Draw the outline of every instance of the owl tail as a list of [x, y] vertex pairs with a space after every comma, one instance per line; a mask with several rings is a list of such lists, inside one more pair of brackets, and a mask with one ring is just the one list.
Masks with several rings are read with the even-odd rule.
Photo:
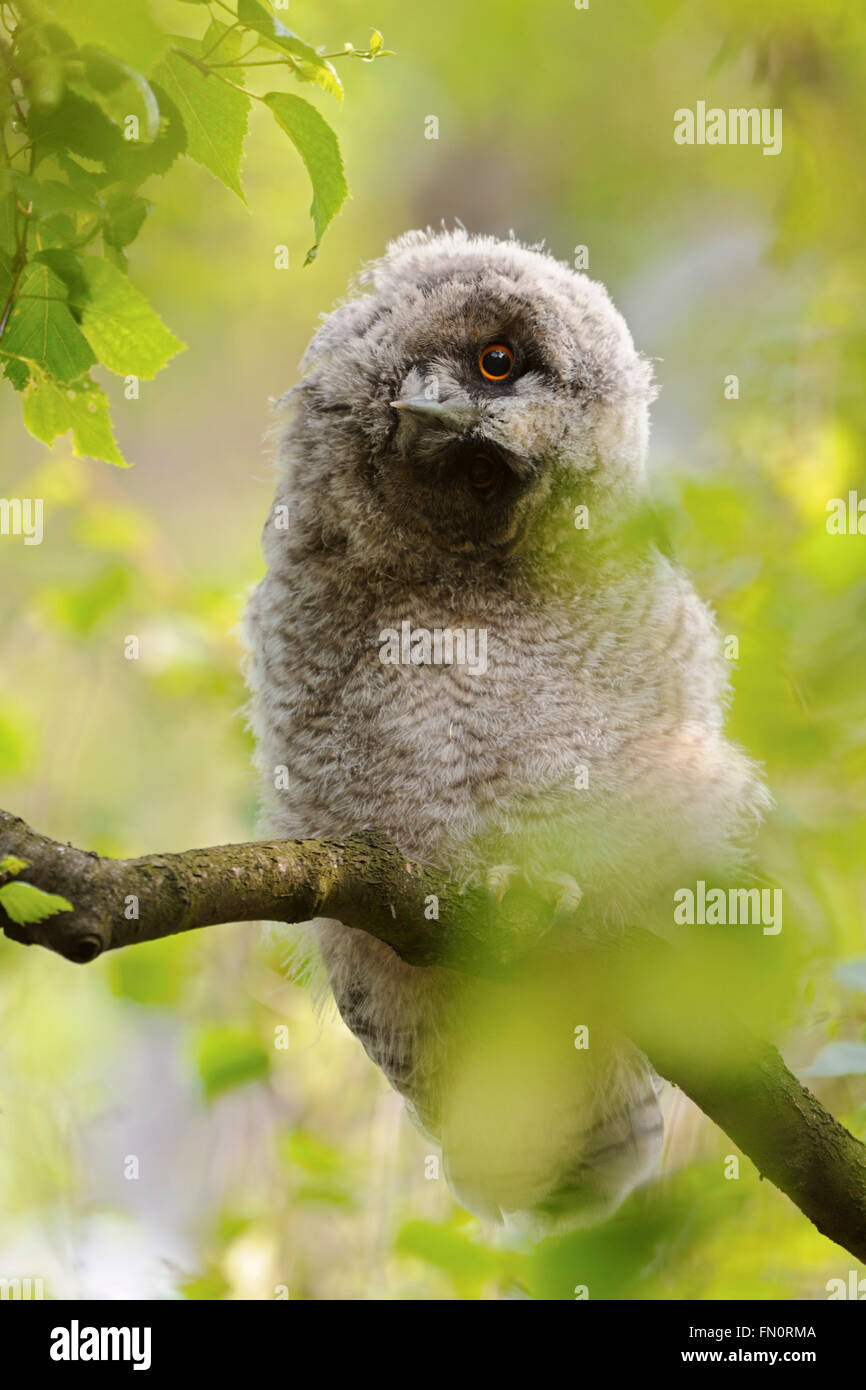
[[459, 1201], [481, 1217], [500, 1221], [538, 1236], [598, 1222], [611, 1214], [631, 1191], [651, 1176], [662, 1156], [664, 1126], [658, 1096], [661, 1084], [644, 1058], [632, 1052], [626, 1074], [628, 1084], [614, 1061], [617, 1084], [606, 1094], [571, 1096], [571, 1105], [538, 1078], [537, 1092], [530, 1095], [515, 1087], [510, 1108], [491, 1107], [476, 1095], [475, 1124], [467, 1124], [467, 1114], [447, 1113], [442, 1135], [446, 1177]]
[[651, 1084], [640, 1098], [597, 1121], [581, 1135], [573, 1156], [557, 1173], [551, 1188], [532, 1208], [532, 1216], [541, 1224], [555, 1229], [587, 1224], [610, 1215], [629, 1193], [652, 1175], [661, 1160], [664, 1137], [664, 1125], [655, 1085]]
[[361, 932], [350, 932], [339, 923], [319, 920], [317, 930], [333, 993], [344, 1021], [407, 1103], [412, 1117], [428, 1135], [441, 1141], [446, 1176], [459, 1201], [482, 1218], [500, 1220], [525, 1212], [541, 1231], [588, 1223], [610, 1213], [631, 1190], [651, 1174], [662, 1152], [663, 1126], [657, 1098], [657, 1079], [647, 1059], [627, 1039], [593, 1027], [588, 1050], [577, 1048], [572, 1007], [567, 988], [561, 1001], [547, 979], [512, 990], [454, 979], [445, 971], [407, 966], [382, 943]]

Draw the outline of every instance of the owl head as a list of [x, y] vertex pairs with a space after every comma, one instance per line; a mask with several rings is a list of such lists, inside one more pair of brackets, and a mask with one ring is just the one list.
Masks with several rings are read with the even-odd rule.
[[410, 232], [389, 246], [384, 256], [363, 270], [353, 295], [327, 316], [304, 356], [302, 381], [284, 399], [292, 414], [286, 435], [287, 493], [323, 537], [366, 556], [378, 548], [392, 561], [464, 557], [473, 563], [485, 557], [505, 562], [530, 544], [536, 529], [553, 510], [584, 501], [608, 513], [642, 489], [652, 374], [604, 287], [535, 248], [458, 231], [440, 233]]

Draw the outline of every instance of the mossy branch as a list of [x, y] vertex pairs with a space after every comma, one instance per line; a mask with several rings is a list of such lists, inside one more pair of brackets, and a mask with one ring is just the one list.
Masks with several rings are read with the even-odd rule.
[[[329, 916], [384, 941], [411, 965], [443, 964], [468, 973], [517, 981], [526, 970], [553, 969], [559, 982], [566, 978], [583, 1015], [614, 1025], [635, 1040], [665, 1079], [680, 1087], [823, 1233], [859, 1259], [866, 1260], [866, 1150], [791, 1073], [774, 1047], [760, 1040], [719, 1005], [713, 980], [702, 983], [693, 956], [641, 929], [626, 929], [586, 945], [586, 935], [566, 914], [547, 932], [541, 926], [528, 951], [525, 903], [496, 903], [488, 892], [462, 887], [407, 859], [380, 835], [359, 834], [343, 842], [298, 840], [237, 844], [122, 860], [110, 859], [50, 840], [10, 814], [0, 811], [0, 855], [28, 861], [19, 877], [74, 904], [38, 923], [15, 924], [0, 907], [0, 925], [10, 939], [26, 945], [38, 944], [76, 963], [90, 962], [104, 952], [220, 923], [261, 920], [291, 923]], [[438, 919], [424, 912], [435, 896]]]

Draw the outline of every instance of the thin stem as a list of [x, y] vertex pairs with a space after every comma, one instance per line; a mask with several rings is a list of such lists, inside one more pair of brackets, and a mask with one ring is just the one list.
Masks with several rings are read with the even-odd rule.
[[15, 218], [16, 249], [12, 262], [12, 267], [14, 272], [12, 282], [0, 318], [0, 340], [2, 340], [15, 299], [20, 280], [27, 263], [26, 252], [27, 220], [22, 215], [16, 199], [14, 208]]
[[375, 60], [382, 50], [358, 50], [353, 48], [340, 50], [336, 52], [317, 55], [323, 59], [351, 58], [352, 57]]
[[21, 79], [12, 59], [13, 50], [7, 50], [6, 43], [0, 42], [0, 55], [9, 75], [9, 94], [12, 106], [17, 114], [19, 121], [26, 126], [26, 119], [20, 104], [20, 99], [13, 89], [12, 85], [14, 81]]
[[[270, 66], [294, 66], [288, 54], [285, 58], [270, 60], [263, 60], [252, 62], [246, 62], [244, 55], [234, 62], [226, 63], [213, 63], [207, 65], [212, 70], [223, 68], [250, 68]], [[255, 51], [252, 48], [249, 52]]]
[[247, 89], [239, 84], [232, 81], [219, 72], [213, 71], [212, 75], [229, 86], [251, 99], [264, 102], [264, 97]]
[[240, 21], [236, 20], [234, 24], [227, 26], [210, 47], [201, 56], [203, 61], [207, 59], [210, 54], [214, 52], [229, 34], [239, 27]]
[[216, 69], [216, 65], [208, 65], [194, 55], [181, 48], [175, 48], [171, 51], [188, 61], [206, 76], [211, 76], [240, 92], [248, 98], [264, 102], [264, 98], [246, 89], [238, 83], [233, 82]]
[[[14, 204], [15, 237], [16, 247], [12, 262], [13, 278], [0, 318], [0, 342], [4, 336], [23, 272], [27, 264], [27, 256], [26, 252], [28, 229], [27, 215], [23, 214], [16, 197]], [[4, 128], [0, 142], [7, 165], [11, 169], [11, 157], [16, 157], [20, 150], [10, 157]], [[29, 145], [29, 172], [32, 176], [35, 163], [36, 144], [31, 141]], [[3, 45], [2, 49], [4, 61], [9, 69], [11, 77], [13, 71]]]
[[26, 257], [22, 258], [20, 250], [16, 254], [13, 265], [17, 264], [17, 269], [0, 318], [0, 341], [3, 338], [21, 277], [26, 264]]

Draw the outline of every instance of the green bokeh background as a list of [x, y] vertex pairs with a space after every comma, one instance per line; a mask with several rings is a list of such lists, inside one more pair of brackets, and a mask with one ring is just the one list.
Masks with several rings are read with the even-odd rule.
[[[314, 326], [362, 263], [404, 229], [460, 219], [469, 229], [542, 241], [565, 261], [586, 245], [590, 273], [607, 284], [660, 380], [651, 453], [654, 489], [681, 558], [739, 646], [731, 730], [765, 764], [778, 807], [761, 838], [760, 869], [785, 892], [785, 930], [754, 953], [771, 1025], [792, 1066], [806, 1070], [827, 1043], [866, 1038], [866, 993], [834, 977], [840, 963], [863, 958], [866, 537], [827, 534], [826, 501], [866, 487], [865, 16], [843, 0], [624, 0], [578, 10], [568, 1], [293, 3], [288, 21], [308, 42], [363, 45], [375, 25], [397, 56], [374, 65], [344, 62], [345, 107], [311, 95], [339, 132], [352, 195], [309, 269], [308, 178], [265, 111], [254, 110], [243, 173], [248, 207], [187, 159], [150, 187], [155, 209], [130, 255], [130, 275], [189, 348], [131, 401], [105, 377], [129, 473], [42, 447], [23, 432], [14, 391], [0, 382], [0, 493], [46, 499], [43, 545], [0, 537], [0, 772], [3, 805], [55, 837], [119, 856], [251, 837], [256, 813], [236, 627], [245, 593], [263, 572], [258, 539], [271, 496], [268, 402], [290, 386]], [[354, 1039], [289, 976], [283, 946], [244, 924], [141, 948], [83, 969], [0, 940], [0, 1275], [44, 1277], [47, 1296], [271, 1298], [283, 1286], [293, 1298], [490, 1298], [517, 1272], [544, 1296], [658, 1298], [819, 1298], [857, 1262], [826, 1240], [742, 1159], [738, 1180], [723, 1176], [731, 1145], [677, 1093], [664, 1176], [603, 1228], [525, 1254], [458, 1209], [426, 1161], [428, 1149]], [[673, 143], [673, 111], [697, 104], [783, 108], [783, 153], [772, 159], [755, 147], [684, 147]], [[828, 1105], [866, 1138], [864, 1078], [849, 1074], [814, 1082]], [[193, 7], [162, 0], [152, 10], [167, 26], [194, 33]], [[123, 659], [127, 634], [141, 638], [141, 660]], [[273, 265], [278, 244], [290, 247], [289, 269]], [[739, 377], [739, 399], [724, 397], [729, 374]], [[428, 116], [439, 118], [438, 140], [424, 138]]]

